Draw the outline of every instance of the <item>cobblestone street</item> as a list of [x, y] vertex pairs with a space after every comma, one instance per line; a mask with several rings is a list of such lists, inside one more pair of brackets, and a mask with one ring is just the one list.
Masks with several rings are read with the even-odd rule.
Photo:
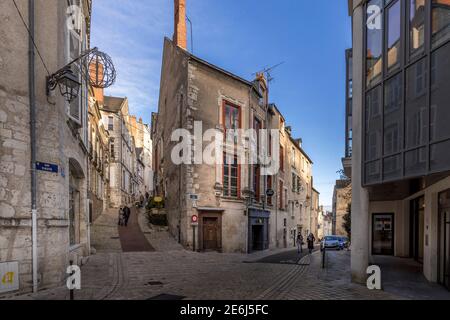
[[[268, 300], [287, 299], [295, 300], [316, 299], [393, 299], [400, 298], [383, 292], [368, 291], [365, 287], [351, 284], [349, 280], [349, 252], [328, 252], [328, 266], [326, 270], [321, 269], [321, 256], [319, 252], [305, 256], [296, 263], [260, 263], [262, 258], [282, 252], [287, 250], [266, 251], [248, 255], [212, 253], [196, 253], [184, 250], [163, 230], [150, 229], [147, 225], [144, 214], [140, 212], [138, 217], [142, 232], [155, 250], [154, 252], [121, 252], [117, 229], [117, 221], [112, 211], [95, 221], [93, 230], [104, 230], [103, 236], [93, 239], [97, 251], [82, 268], [82, 290], [75, 292], [75, 299], [113, 300], [124, 299], [150, 299], [162, 294], [178, 296], [185, 299], [220, 299], [243, 300], [264, 299]], [[20, 299], [69, 299], [69, 292], [64, 286], [57, 289], [43, 291], [36, 295], [21, 296]]]

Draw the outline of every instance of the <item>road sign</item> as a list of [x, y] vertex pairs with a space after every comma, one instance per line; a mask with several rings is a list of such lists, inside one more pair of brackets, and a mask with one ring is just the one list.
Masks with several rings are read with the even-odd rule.
[[36, 162], [36, 170], [41, 171], [43, 171], [51, 173], [57, 173], [59, 172], [58, 165], [47, 163], [40, 162]]
[[275, 195], [275, 191], [273, 189], [269, 189], [266, 191], [266, 195], [269, 197], [271, 197]]
[[191, 218], [191, 224], [195, 225], [198, 224], [198, 217], [197, 215], [193, 215]]

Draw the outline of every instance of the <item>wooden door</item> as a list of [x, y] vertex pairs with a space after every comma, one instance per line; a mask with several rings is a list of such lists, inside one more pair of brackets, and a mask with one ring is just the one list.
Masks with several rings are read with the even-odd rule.
[[206, 250], [217, 250], [219, 249], [218, 242], [218, 230], [219, 232], [218, 218], [203, 217], [203, 249]]

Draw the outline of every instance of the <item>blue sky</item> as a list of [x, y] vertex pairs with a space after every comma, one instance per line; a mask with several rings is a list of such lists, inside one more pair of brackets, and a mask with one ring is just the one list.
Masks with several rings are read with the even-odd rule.
[[[276, 104], [286, 117], [288, 124], [292, 126], [294, 137], [303, 137], [303, 147], [314, 162], [315, 187], [321, 192], [321, 204], [331, 206], [334, 181], [338, 176], [335, 172], [341, 168], [341, 158], [344, 153], [345, 49], [351, 46], [351, 23], [347, 13], [347, 1], [325, 0], [318, 1], [298, 0], [187, 0], [187, 14], [193, 22], [194, 42], [194, 54], [250, 81], [254, 72], [281, 62], [286, 62], [273, 72], [275, 79], [271, 85], [270, 100]], [[172, 37], [173, 31], [173, 0], [95, 0], [93, 11], [92, 44], [111, 55], [118, 72], [118, 78], [115, 86], [107, 90], [107, 94], [129, 97], [131, 112], [149, 122], [151, 113], [157, 110], [163, 41], [164, 36]]]

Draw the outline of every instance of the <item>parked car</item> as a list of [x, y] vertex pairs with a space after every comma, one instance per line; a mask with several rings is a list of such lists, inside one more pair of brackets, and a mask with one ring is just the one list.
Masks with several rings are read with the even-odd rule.
[[338, 237], [340, 249], [343, 250], [349, 247], [349, 239], [347, 237], [341, 236], [339, 237]]
[[323, 251], [323, 249], [335, 249], [340, 250], [340, 242], [339, 237], [335, 236], [325, 236], [322, 242], [321, 247], [321, 251]]

